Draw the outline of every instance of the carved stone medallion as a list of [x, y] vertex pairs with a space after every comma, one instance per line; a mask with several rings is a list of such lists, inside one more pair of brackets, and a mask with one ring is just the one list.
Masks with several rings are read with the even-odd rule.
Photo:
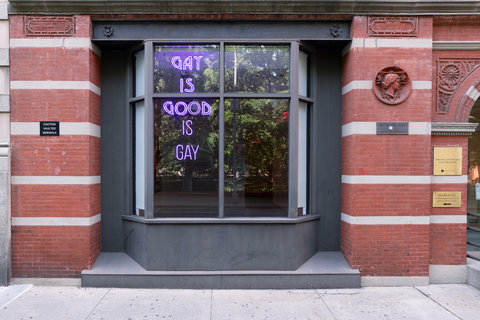
[[389, 105], [394, 105], [399, 104], [406, 100], [412, 91], [411, 79], [407, 72], [397, 66], [389, 66], [378, 71], [374, 79], [373, 90], [377, 98], [382, 102]]

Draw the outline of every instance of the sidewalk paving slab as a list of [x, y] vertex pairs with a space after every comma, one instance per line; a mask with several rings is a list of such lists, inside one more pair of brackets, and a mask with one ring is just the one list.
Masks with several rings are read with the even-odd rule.
[[16, 286], [0, 288], [0, 301], [6, 302], [0, 312], [0, 320], [43, 319], [93, 320], [104, 319], [124, 320], [135, 319], [178, 319], [182, 320], [199, 319], [203, 320], [252, 319], [278, 319], [359, 320], [385, 319], [390, 320], [416, 320], [429, 319], [478, 320], [480, 313], [480, 291], [468, 285], [455, 285], [449, 284], [414, 287], [372, 287], [349, 289], [275, 290], [237, 290], [135, 289], [33, 286], [26, 290]]
[[443, 306], [443, 307], [462, 319], [480, 319], [480, 291], [468, 285], [462, 284], [451, 284], [447, 285], [434, 285], [416, 288], [419, 290], [437, 303]]
[[210, 319], [211, 290], [187, 290], [151, 289], [111, 289], [88, 318], [89, 320], [104, 319], [179, 319], [197, 320]]
[[352, 319], [361, 320], [384, 319], [396, 319], [429, 320], [458, 319], [444, 308], [430, 299], [413, 287], [367, 287], [362, 289], [340, 290], [319, 290], [320, 294], [332, 313], [335, 319]]
[[86, 319], [109, 290], [105, 288], [92, 288], [86, 289], [78, 287], [39, 287], [35, 286], [11, 302], [0, 310], [0, 319], [5, 320], [35, 319], [64, 320]]
[[335, 320], [320, 296], [315, 290], [214, 290], [212, 297], [212, 320], [255, 319], [289, 319], [308, 320], [312, 319], [327, 320]]

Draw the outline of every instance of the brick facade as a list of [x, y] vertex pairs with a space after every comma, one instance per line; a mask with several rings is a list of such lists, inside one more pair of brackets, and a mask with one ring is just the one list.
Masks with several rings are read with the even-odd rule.
[[[435, 50], [435, 42], [462, 41], [478, 41], [478, 18], [434, 18], [427, 16], [413, 17], [415, 32], [390, 29], [384, 33], [372, 32], [369, 16], [353, 16], [351, 23], [352, 45], [344, 49], [342, 83], [344, 90], [342, 106], [343, 126], [356, 128], [342, 138], [342, 212], [337, 213], [341, 221], [341, 249], [352, 268], [358, 268], [364, 277], [429, 277], [430, 265], [462, 266], [466, 264], [466, 224], [462, 221], [467, 209], [466, 179], [468, 163], [468, 136], [432, 136], [431, 122], [466, 122], [474, 101], [468, 94], [470, 87], [480, 88], [480, 71], [474, 67], [451, 95], [448, 111], [439, 113], [437, 107], [439, 75], [438, 70], [441, 59], [480, 61], [479, 51], [449, 50]], [[100, 183], [94, 178], [100, 176], [100, 136], [88, 132], [52, 137], [40, 137], [31, 133], [36, 129], [32, 124], [41, 121], [59, 121], [65, 125], [83, 123], [95, 127], [100, 125], [100, 97], [95, 88], [100, 88], [100, 59], [93, 46], [56, 45], [58, 38], [75, 43], [72, 39], [91, 39], [91, 17], [81, 15], [74, 16], [76, 30], [70, 35], [29, 36], [25, 33], [25, 15], [10, 15], [11, 65], [12, 177], [12, 253], [14, 277], [77, 277], [83, 269], [90, 268], [100, 251], [100, 222], [90, 219], [100, 214]], [[391, 105], [374, 95], [375, 75], [384, 67], [398, 66], [408, 74], [413, 89], [407, 99], [397, 105]], [[434, 179], [433, 174], [433, 146], [460, 146], [463, 151], [462, 176], [458, 179]], [[377, 122], [409, 122], [410, 133], [403, 135], [377, 135], [375, 131], [359, 129], [365, 123], [375, 124]], [[462, 203], [461, 208], [432, 208], [432, 191], [461, 191]], [[84, 218], [88, 225], [40, 225], [30, 218]], [[84, 183], [47, 181], [51, 178], [91, 178], [92, 182]], [[443, 217], [459, 216], [455, 223], [442, 222]], [[25, 182], [29, 177], [44, 178], [43, 182]], [[70, 87], [79, 83], [87, 84], [91, 89]], [[308, 16], [308, 20], [322, 18], [317, 16]], [[120, 16], [128, 19], [136, 16]], [[399, 26], [394, 18], [392, 24]]]
[[[431, 136], [429, 130], [406, 135], [375, 135], [375, 131], [354, 133], [343, 137], [342, 150], [342, 175], [354, 175], [358, 182], [346, 180], [342, 187], [342, 212], [346, 217], [342, 223], [342, 250], [351, 265], [360, 269], [362, 276], [382, 277], [429, 276], [429, 265], [462, 266], [466, 264], [466, 226], [467, 194], [466, 179], [450, 180], [433, 178], [433, 146], [451, 146], [462, 147], [462, 175], [466, 177], [468, 168], [468, 136]], [[393, 106], [383, 103], [372, 94], [372, 90], [367, 90], [360, 86], [345, 92], [343, 102], [343, 122], [345, 126], [357, 122], [409, 122], [409, 126], [435, 122], [467, 122], [474, 100], [470, 101], [466, 93], [471, 86], [476, 86], [478, 79], [475, 69], [470, 72], [471, 77], [458, 85], [457, 92], [452, 93], [450, 111], [441, 115], [435, 105], [437, 97], [438, 63], [440, 58], [455, 60], [474, 60], [478, 58], [478, 51], [435, 51], [434, 41], [472, 41], [473, 33], [463, 31], [467, 26], [462, 18], [456, 23], [451, 19], [418, 17], [418, 34], [414, 36], [397, 35], [389, 29], [390, 35], [377, 36], [369, 34], [368, 17], [353, 17], [351, 37], [361, 45], [351, 48], [344, 57], [344, 88], [350, 84], [373, 79], [376, 71], [386, 66], [399, 66], [408, 72], [413, 82], [412, 94], [403, 103]], [[434, 191], [461, 191], [462, 202], [461, 208], [432, 208], [432, 195]], [[443, 223], [444, 219], [451, 216], [460, 223]], [[475, 24], [469, 18], [467, 25]]]
[[[74, 28], [67, 34], [55, 33], [55, 25], [44, 16], [11, 16], [10, 34], [12, 63], [10, 76], [12, 109], [12, 222], [12, 263], [13, 277], [78, 277], [81, 271], [91, 267], [100, 251], [100, 222], [93, 218], [100, 214], [100, 185], [93, 177], [100, 177], [100, 136], [88, 130], [71, 130], [76, 127], [91, 128], [100, 125], [100, 96], [95, 87], [100, 87], [100, 58], [90, 43], [91, 25], [89, 16], [68, 16], [69, 21], [74, 21]], [[38, 136], [38, 125], [39, 121], [60, 121], [60, 136], [48, 137]], [[48, 22], [49, 34], [36, 35], [27, 29], [26, 18], [36, 19], [37, 33]], [[93, 182], [85, 182], [82, 178], [93, 178]], [[61, 179], [52, 181], [53, 176]], [[48, 218], [55, 222], [48, 223]]]

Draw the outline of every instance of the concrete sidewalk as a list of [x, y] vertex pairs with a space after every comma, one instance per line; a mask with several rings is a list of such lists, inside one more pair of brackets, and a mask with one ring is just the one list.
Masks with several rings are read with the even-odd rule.
[[422, 287], [393, 287], [348, 289], [310, 290], [181, 290], [58, 287], [23, 285], [14, 285], [0, 289], [0, 320], [13, 319], [60, 319], [64, 320], [83, 319], [219, 319], [352, 319], [430, 319], [438, 320], [447, 319], [480, 319], [480, 291], [468, 285], [433, 285]]

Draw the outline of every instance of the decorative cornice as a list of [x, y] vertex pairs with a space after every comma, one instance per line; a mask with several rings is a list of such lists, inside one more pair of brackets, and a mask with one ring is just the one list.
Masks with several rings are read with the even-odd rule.
[[444, 123], [436, 122], [432, 122], [431, 129], [432, 135], [462, 135], [462, 136], [466, 135], [470, 135], [475, 131], [478, 124], [476, 123], [458, 123], [450, 122]]
[[434, 41], [432, 42], [433, 46], [433, 50], [480, 50], [480, 41]]
[[257, 14], [265, 13], [296, 14], [400, 14], [404, 15], [413, 14], [456, 14], [471, 15], [480, 13], [480, 3], [476, 0], [455, 1], [443, 0], [436, 1], [430, 0], [419, 1], [415, 0], [398, 0], [394, 1], [372, 0], [266, 0], [259, 1], [255, 0], [161, 0], [153, 1], [135, 0], [131, 1], [121, 0], [108, 1], [90, 0], [75, 0], [71, 1], [53, 0], [36, 1], [32, 0], [9, 0], [9, 12], [13, 14], [19, 13], [54, 14], [52, 13], [101, 14], [203, 14], [226, 13]]

